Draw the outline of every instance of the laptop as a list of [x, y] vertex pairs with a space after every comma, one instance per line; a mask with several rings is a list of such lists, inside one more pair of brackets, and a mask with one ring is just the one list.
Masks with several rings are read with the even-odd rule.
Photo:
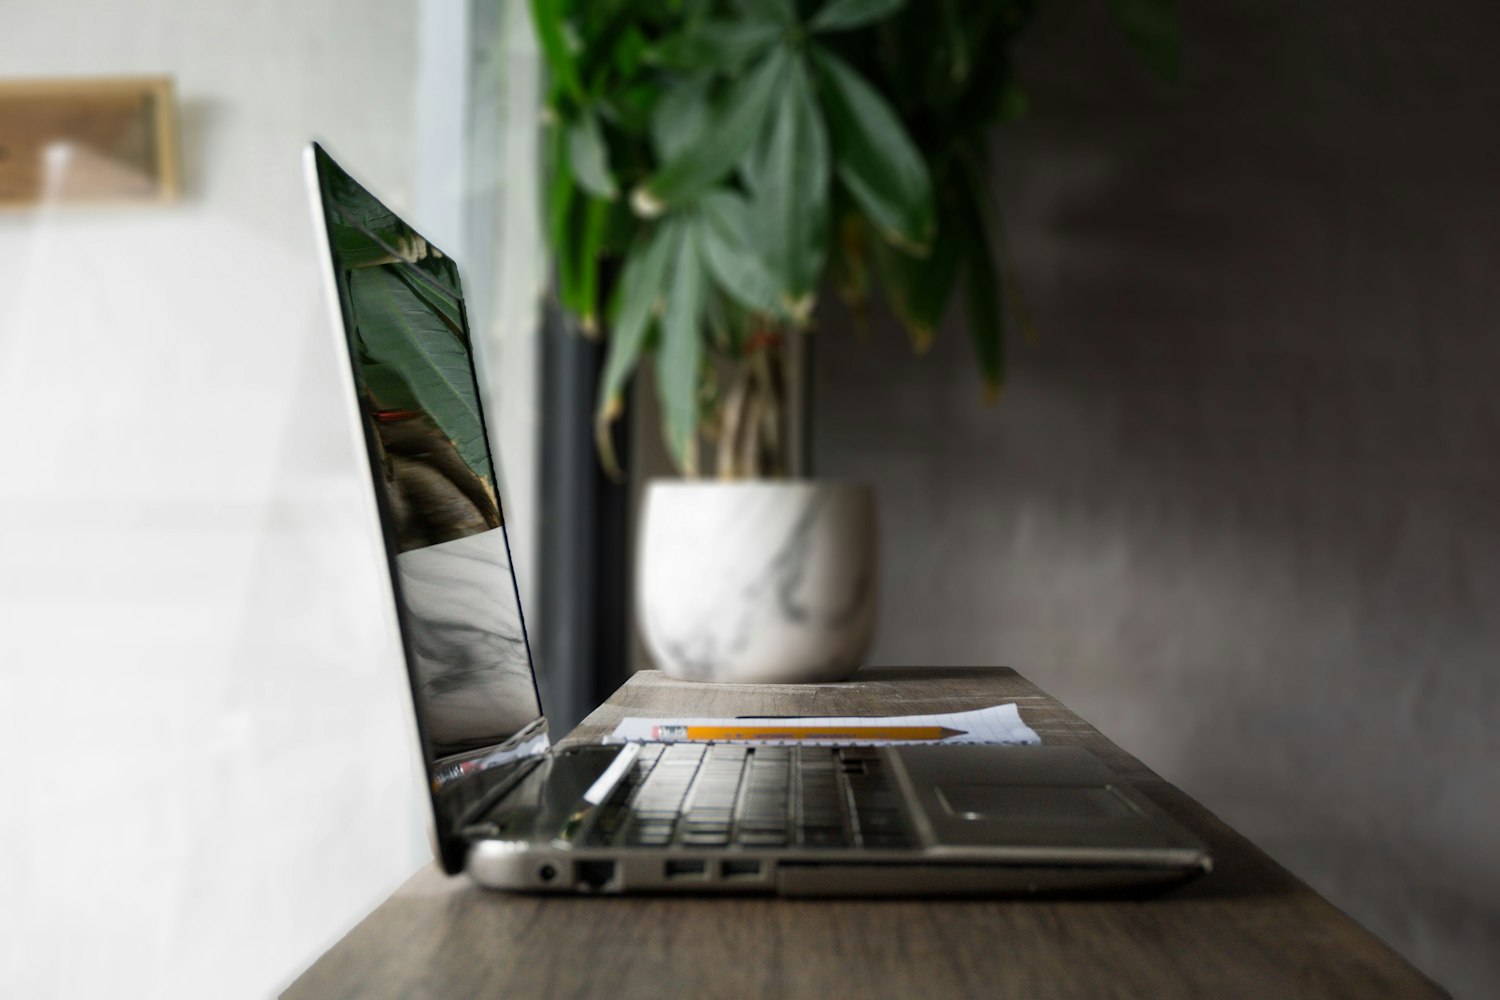
[[762, 746], [724, 743], [651, 743], [554, 749], [539, 694], [507, 538], [457, 266], [313, 144], [306, 151], [307, 177], [339, 353], [348, 365], [347, 404], [372, 484], [370, 526], [378, 530], [387, 558], [392, 619], [399, 628], [431, 803], [435, 856], [443, 870], [504, 891], [596, 894], [671, 892], [840, 896], [1013, 894], [1133, 889], [1173, 884], [1210, 869], [1205, 845], [1089, 754], [1076, 748], [961, 746]]

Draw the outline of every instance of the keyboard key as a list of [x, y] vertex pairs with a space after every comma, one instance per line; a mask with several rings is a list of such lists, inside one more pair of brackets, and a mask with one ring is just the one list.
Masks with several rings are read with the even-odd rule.
[[823, 848], [847, 846], [848, 842], [843, 830], [836, 828], [813, 828], [799, 830], [799, 842], [802, 846]]
[[729, 835], [727, 830], [720, 833], [686, 833], [681, 837], [679, 842], [684, 846], [691, 847], [704, 847], [727, 846], [729, 842]]
[[631, 845], [652, 847], [657, 846], [665, 846], [671, 843], [673, 838], [673, 831], [669, 828], [665, 829], [653, 828], [651, 829], [636, 829], [627, 836], [625, 842]]
[[784, 847], [788, 842], [786, 831], [782, 830], [741, 830], [735, 839], [738, 844], [748, 847]]
[[754, 848], [783, 848], [789, 845], [826, 848], [860, 845], [881, 850], [910, 847], [900, 800], [882, 772], [880, 756], [875, 748], [749, 747], [724, 744], [645, 745], [639, 759], [592, 822], [589, 843], [619, 843], [660, 848], [674, 843], [690, 847], [722, 847], [732, 843]]
[[904, 834], [887, 834], [883, 833], [866, 835], [861, 838], [861, 846], [870, 849], [895, 849], [906, 848], [911, 845]]

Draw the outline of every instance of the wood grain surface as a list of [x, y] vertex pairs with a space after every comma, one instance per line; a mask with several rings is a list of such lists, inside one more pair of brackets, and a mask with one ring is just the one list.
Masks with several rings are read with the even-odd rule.
[[430, 867], [418, 873], [310, 968], [283, 995], [288, 998], [639, 997], [875, 997], [1126, 998], [1437, 997], [1447, 995], [1406, 961], [1187, 796], [1165, 782], [1055, 700], [1008, 668], [887, 668], [863, 671], [850, 683], [802, 686], [703, 685], [675, 682], [656, 672], [638, 673], [566, 739], [569, 744], [595, 741], [624, 715], [909, 714], [956, 711], [1012, 700], [1045, 744], [1085, 746], [1209, 842], [1216, 860], [1213, 874], [1156, 897], [1078, 900], [806, 900], [699, 898], [554, 898], [513, 896], [482, 890]]

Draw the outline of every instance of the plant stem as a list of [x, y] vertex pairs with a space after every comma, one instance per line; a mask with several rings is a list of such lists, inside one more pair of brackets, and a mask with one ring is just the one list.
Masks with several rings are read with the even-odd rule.
[[786, 421], [786, 342], [780, 331], [766, 327], [751, 337], [741, 353], [726, 360], [731, 371], [729, 391], [718, 404], [716, 418], [704, 425], [705, 439], [711, 439], [715, 446], [715, 474], [718, 479], [728, 481], [765, 476], [779, 477], [786, 476], [788, 467], [786, 448], [789, 437]]
[[716, 454], [717, 477], [722, 480], [732, 480], [739, 477], [736, 459], [749, 386], [749, 374], [746, 364], [736, 361], [733, 366], [734, 370], [732, 386], [724, 405], [717, 441]]
[[761, 423], [761, 447], [757, 450], [763, 460], [764, 474], [774, 477], [785, 476], [785, 439], [783, 423], [785, 414], [782, 379], [785, 354], [782, 341], [778, 340], [775, 347], [769, 346], [757, 355], [757, 360], [762, 382], [763, 415]]
[[740, 463], [743, 474], [748, 477], [757, 477], [760, 473], [760, 448], [761, 426], [764, 416], [766, 402], [763, 388], [759, 388], [750, 394], [745, 426], [744, 438], [740, 452]]

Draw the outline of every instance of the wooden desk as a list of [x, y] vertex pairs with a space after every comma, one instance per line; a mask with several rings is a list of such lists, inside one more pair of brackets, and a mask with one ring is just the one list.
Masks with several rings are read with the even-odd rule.
[[418, 873], [308, 970], [284, 995], [292, 999], [594, 996], [654, 1000], [679, 997], [839, 997], [1194, 998], [1432, 997], [1446, 994], [1390, 949], [1191, 799], [1011, 669], [868, 669], [853, 683], [811, 686], [688, 685], [652, 672], [637, 675], [569, 735], [567, 743], [594, 742], [624, 715], [903, 714], [956, 711], [1012, 700], [1045, 743], [1085, 746], [1205, 839], [1217, 860], [1214, 873], [1157, 898], [1071, 901], [1000, 900], [836, 901], [710, 898], [550, 898], [509, 896], [481, 890], [429, 867]]

